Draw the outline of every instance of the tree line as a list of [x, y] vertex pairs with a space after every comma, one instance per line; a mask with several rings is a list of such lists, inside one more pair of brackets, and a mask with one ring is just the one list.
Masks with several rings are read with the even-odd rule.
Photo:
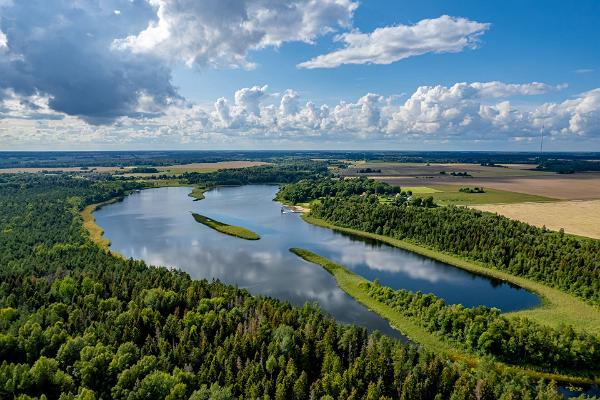
[[311, 207], [311, 214], [336, 225], [389, 236], [399, 239], [406, 239], [441, 251], [448, 252], [482, 263], [486, 266], [531, 279], [575, 295], [595, 305], [600, 305], [600, 241], [575, 237], [533, 226], [497, 215], [455, 206], [431, 208], [425, 207], [399, 207], [392, 204], [384, 204], [369, 198], [357, 196], [338, 196], [325, 198]]
[[85, 205], [136, 189], [132, 182], [98, 181], [65, 175], [0, 175], [0, 371], [0, 397], [26, 399], [234, 399], [392, 399], [556, 399], [561, 397], [552, 383], [536, 382], [517, 372], [497, 371], [484, 363], [475, 369], [355, 326], [341, 326], [312, 304], [299, 308], [271, 298], [251, 296], [247, 291], [215, 281], [194, 280], [181, 271], [149, 266], [140, 261], [116, 258], [90, 242], [78, 212]]
[[385, 195], [394, 195], [402, 193], [398, 186], [392, 186], [386, 183], [373, 180], [365, 177], [355, 178], [328, 178], [319, 179], [305, 179], [293, 184], [285, 185], [281, 188], [277, 195], [278, 199], [295, 204], [301, 202], [305, 202], [327, 196], [346, 196], [366, 194]]
[[308, 178], [329, 176], [328, 163], [308, 160], [289, 160], [274, 164], [258, 166], [247, 168], [223, 169], [208, 173], [185, 173], [180, 176], [186, 182], [192, 184], [198, 184], [208, 187], [220, 185], [270, 184], [273, 183], [287, 183], [294, 182]]
[[461, 305], [448, 305], [441, 299], [432, 294], [415, 293], [405, 290], [394, 290], [388, 287], [383, 287], [376, 282], [367, 286], [369, 296], [391, 307], [412, 320], [429, 332], [443, 337], [454, 345], [479, 354], [493, 356], [502, 361], [517, 365], [536, 367], [555, 372], [574, 372], [593, 375], [598, 373], [600, 362], [600, 337], [581, 332], [577, 332], [570, 326], [561, 326], [556, 329], [545, 326], [526, 318], [508, 318], [502, 315], [498, 309], [481, 306], [473, 308], [466, 308]]

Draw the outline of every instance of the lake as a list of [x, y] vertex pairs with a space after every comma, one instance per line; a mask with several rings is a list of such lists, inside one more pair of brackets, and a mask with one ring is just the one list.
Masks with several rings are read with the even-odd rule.
[[[298, 214], [283, 214], [279, 203], [272, 201], [278, 189], [271, 185], [249, 185], [249, 186], [217, 188], [205, 193], [205, 200], [195, 201], [187, 195], [192, 191], [190, 187], [170, 187], [144, 190], [126, 197], [123, 201], [105, 206], [94, 213], [98, 225], [104, 229], [105, 235], [111, 242], [111, 248], [126, 256], [144, 260], [149, 264], [176, 267], [188, 272], [193, 278], [215, 279], [247, 289], [250, 293], [270, 296], [289, 301], [297, 305], [314, 302], [342, 323], [354, 323], [402, 339], [401, 335], [383, 319], [355, 301], [336, 286], [335, 279], [319, 266], [308, 263], [289, 252], [290, 247], [306, 248], [343, 265], [370, 280], [378, 279], [382, 285], [435, 294], [449, 303], [460, 303], [468, 307], [483, 305], [499, 308], [503, 311], [513, 311], [538, 305], [540, 301], [536, 295], [506, 282], [474, 274], [422, 256], [375, 241], [339, 233], [304, 222]], [[229, 224], [242, 226], [260, 234], [261, 240], [249, 241], [225, 235], [196, 222], [192, 216], [192, 211]]]

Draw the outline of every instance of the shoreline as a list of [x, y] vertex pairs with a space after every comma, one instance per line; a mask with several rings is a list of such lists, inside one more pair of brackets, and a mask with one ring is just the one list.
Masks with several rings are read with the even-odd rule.
[[[393, 328], [399, 331], [415, 344], [421, 345], [435, 353], [446, 355], [455, 361], [461, 361], [473, 367], [480, 363], [480, 356], [464, 350], [457, 350], [452, 344], [442, 340], [435, 335], [427, 331], [391, 307], [370, 297], [361, 286], [369, 282], [366, 278], [356, 274], [343, 266], [313, 252], [299, 248], [291, 248], [289, 251], [306, 261], [320, 266], [333, 276], [339, 288], [364, 306], [386, 319]], [[600, 383], [600, 377], [589, 378], [573, 375], [568, 375], [542, 371], [505, 363], [497, 360], [493, 361], [498, 370], [512, 370], [523, 373], [532, 378], [542, 378], [570, 384], [588, 385]]]
[[572, 325], [576, 330], [586, 331], [595, 334], [600, 334], [600, 311], [593, 306], [569, 294], [523, 277], [518, 277], [496, 269], [485, 267], [478, 263], [403, 240], [347, 228], [337, 226], [320, 219], [304, 214], [300, 217], [307, 223], [340, 232], [377, 240], [398, 248], [419, 254], [454, 267], [484, 276], [490, 277], [514, 284], [538, 295], [541, 302], [538, 306], [503, 314], [514, 317], [526, 317], [551, 327], [556, 328], [562, 324]]

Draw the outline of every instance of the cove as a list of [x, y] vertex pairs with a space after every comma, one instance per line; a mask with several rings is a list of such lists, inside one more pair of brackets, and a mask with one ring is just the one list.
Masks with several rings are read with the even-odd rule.
[[[205, 193], [205, 199], [195, 202], [188, 195], [192, 189], [188, 187], [172, 187], [144, 190], [126, 197], [123, 201], [105, 206], [94, 213], [97, 223], [111, 242], [111, 248], [128, 257], [142, 259], [152, 265], [161, 265], [180, 268], [196, 279], [216, 279], [245, 288], [254, 294], [266, 295], [289, 301], [297, 305], [314, 302], [342, 323], [354, 323], [396, 337], [401, 337], [386, 321], [355, 301], [336, 286], [335, 279], [325, 271], [300, 259], [287, 250], [292, 247], [306, 248], [346, 267], [369, 280], [379, 279], [382, 285], [427, 293], [431, 292], [450, 303], [459, 303], [469, 307], [480, 305], [496, 307], [503, 311], [513, 311], [539, 305], [540, 299], [532, 293], [499, 280], [477, 275], [419, 255], [375, 241], [336, 232], [308, 224], [296, 214], [283, 214], [279, 203], [272, 201], [278, 189], [271, 185], [250, 185], [238, 187], [220, 187]], [[260, 235], [261, 241], [248, 241], [225, 235], [196, 222], [191, 216], [192, 211], [231, 225], [242, 226]]]

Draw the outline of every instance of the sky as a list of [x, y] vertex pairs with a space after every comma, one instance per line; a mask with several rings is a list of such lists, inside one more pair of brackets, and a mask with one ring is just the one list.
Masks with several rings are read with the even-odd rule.
[[543, 134], [545, 151], [600, 151], [600, 1], [508, 0], [493, 3], [477, 0], [395, 0], [127, 0], [0, 0], [0, 150], [303, 149], [420, 150], [489, 150], [538, 151]]

